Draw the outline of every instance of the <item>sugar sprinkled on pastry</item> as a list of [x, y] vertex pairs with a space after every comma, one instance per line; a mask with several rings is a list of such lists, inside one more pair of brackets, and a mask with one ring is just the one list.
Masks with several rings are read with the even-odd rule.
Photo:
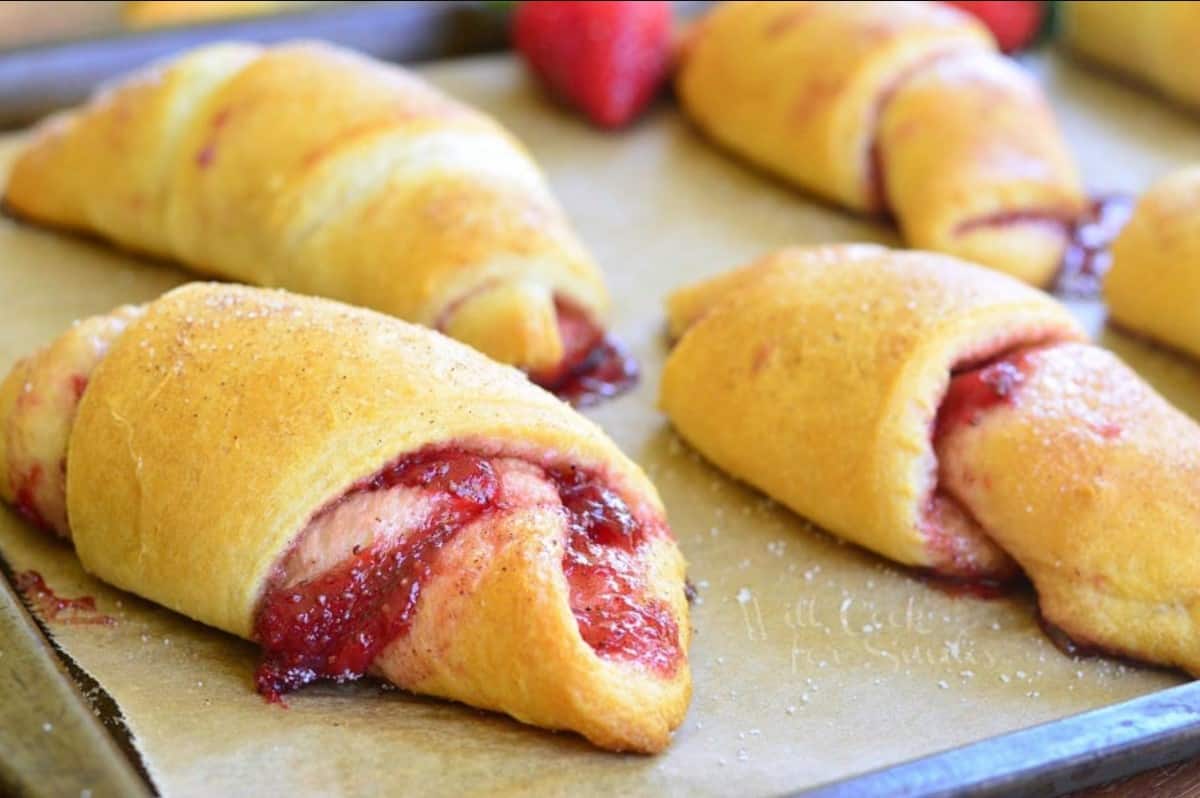
[[1044, 294], [1000, 274], [935, 253], [895, 251], [869, 244], [782, 250], [742, 269], [683, 289], [667, 305], [677, 343], [665, 366], [660, 403], [682, 436], [711, 461], [832, 532], [899, 562], [959, 579], [1004, 580], [1023, 570], [1036, 588], [1043, 616], [1079, 643], [1200, 674], [1200, 426], [1168, 403], [1115, 356], [1090, 344], [1065, 308]]
[[522, 145], [490, 117], [449, 97], [407, 70], [318, 42], [299, 42], [267, 47], [228, 42], [201, 47], [128, 77], [98, 93], [83, 107], [54, 116], [36, 129], [15, 162], [3, 200], [16, 215], [44, 224], [94, 233], [125, 247], [175, 261], [206, 274], [347, 301], [442, 330], [573, 398], [586, 393], [585, 372], [602, 371], [592, 393], [612, 393], [631, 384], [637, 371], [603, 334], [609, 300], [599, 271], [575, 235], [539, 169]]
[[[263, 646], [256, 685], [272, 699], [320, 678], [341, 681], [373, 674], [406, 689], [507, 713], [530, 724], [579, 732], [602, 747], [651, 753], [666, 747], [691, 698], [684, 565], [654, 487], [597, 427], [517, 373], [440, 334], [373, 312], [277, 290], [192, 283], [136, 310], [86, 321], [11, 372], [0, 393], [19, 400], [0, 404], [0, 429], [6, 442], [36, 434], [45, 421], [19, 404], [53, 399], [57, 452], [35, 451], [58, 469], [65, 451], [65, 479], [46, 486], [27, 515], [50, 526], [63, 506], [72, 540], [85, 570], [114, 585]], [[11, 473], [27, 473], [25, 449], [5, 446], [0, 462]], [[105, 338], [80, 358], [76, 341], [86, 329]], [[82, 391], [60, 394], [61, 375], [78, 376]]]
[[1139, 200], [1130, 219], [1113, 245], [1112, 266], [1105, 279], [1104, 294], [1111, 318], [1124, 328], [1150, 337], [1200, 359], [1200, 167], [1190, 167], [1171, 174], [1154, 184]]
[[710, 137], [728, 149], [810, 191], [856, 211], [893, 214], [910, 245], [969, 258], [1038, 285], [1048, 284], [1060, 267], [1075, 220], [1087, 210], [1075, 166], [1040, 87], [1016, 63], [998, 53], [988, 31], [972, 17], [944, 4], [912, 2], [733, 2], [721, 4], [700, 21], [684, 49], [677, 84], [684, 112]]

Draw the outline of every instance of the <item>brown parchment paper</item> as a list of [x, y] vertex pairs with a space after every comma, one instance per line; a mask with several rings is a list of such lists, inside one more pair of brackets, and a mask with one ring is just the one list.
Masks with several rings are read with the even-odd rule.
[[[640, 357], [646, 373], [637, 391], [589, 413], [656, 479], [700, 594], [693, 609], [695, 700], [669, 751], [655, 758], [606, 754], [569, 735], [547, 733], [461, 706], [382, 689], [375, 683], [310, 687], [289, 698], [289, 710], [265, 704], [251, 689], [256, 648], [101, 584], [83, 574], [69, 548], [30, 530], [12, 512], [0, 511], [0, 551], [15, 570], [37, 568], [64, 595], [91, 594], [119, 623], [112, 627], [50, 624], [59, 645], [116, 700], [157, 787], [165, 795], [506, 794], [765, 794], [804, 787], [1151, 692], [1181, 681], [1182, 675], [1093, 659], [1076, 661], [1059, 653], [1037, 629], [1028, 595], [990, 601], [945, 595], [869, 554], [839, 543], [705, 464], [676, 439], [654, 404], [664, 354], [662, 299], [674, 286], [722, 271], [774, 247], [793, 242], [868, 240], [897, 243], [890, 230], [816, 203], [710, 148], [667, 103], [627, 133], [599, 133], [551, 106], [508, 57], [496, 56], [435, 65], [421, 70], [436, 83], [498, 116], [534, 151], [582, 235], [605, 268], [616, 299], [615, 327]], [[188, 276], [114, 251], [101, 244], [38, 230], [4, 219], [0, 221], [0, 369], [56, 334], [74, 318], [153, 297]], [[1200, 123], [1153, 100], [1047, 56], [1030, 63], [1045, 78], [1091, 189], [1135, 192], [1170, 168], [1200, 159]], [[1185, 410], [1200, 416], [1200, 366], [1103, 327], [1103, 309], [1095, 303], [1073, 305], [1094, 332]], [[16, 141], [0, 142], [0, 171], [8, 168]]]

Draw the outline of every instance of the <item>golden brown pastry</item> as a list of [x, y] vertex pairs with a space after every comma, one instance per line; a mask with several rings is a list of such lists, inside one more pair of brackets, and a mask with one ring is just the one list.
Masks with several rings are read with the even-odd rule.
[[[269, 698], [317, 679], [351, 680], [369, 672], [406, 689], [507, 713], [527, 723], [579, 732], [603, 748], [649, 752], [662, 750], [684, 715], [690, 694], [684, 567], [653, 486], [596, 426], [514, 372], [436, 333], [369, 311], [265, 289], [193, 283], [153, 302], [118, 335], [86, 379], [67, 445], [65, 500], [74, 545], [86, 570], [107, 581], [210, 625], [261, 643], [265, 657], [255, 679]], [[59, 343], [10, 375], [10, 383], [52, 366]], [[0, 421], [9, 434], [24, 418], [12, 413]]]
[[1112, 246], [1112, 266], [1105, 279], [1104, 294], [1111, 318], [1125, 328], [1151, 337], [1181, 351], [1200, 358], [1200, 167], [1191, 167], [1172, 174], [1156, 183], [1139, 199], [1132, 216]]
[[968, 257], [1037, 285], [1048, 284], [1062, 261], [1072, 221], [1086, 210], [1075, 167], [1040, 88], [1018, 65], [997, 53], [987, 30], [969, 15], [937, 3], [899, 2], [833, 3], [809, 2], [723, 3], [700, 22], [683, 51], [677, 84], [684, 111], [714, 140], [747, 159], [827, 199], [857, 211], [893, 213], [910, 245]]
[[932, 252], [898, 252], [867, 244], [781, 251], [743, 269], [680, 291], [669, 302], [672, 329], [680, 338], [665, 367], [660, 403], [684, 438], [720, 467], [837, 534], [900, 562], [957, 578], [1005, 579], [1021, 568], [1034, 583], [1044, 616], [1079, 643], [1200, 673], [1200, 426], [1171, 406], [1112, 354], [1090, 345], [1065, 309], [1050, 298], [1005, 276]]
[[1062, 35], [1068, 47], [1081, 56], [1139, 80], [1179, 103], [1200, 108], [1200, 51], [1196, 48], [1200, 37], [1200, 4], [1193, 2], [1154, 2], [1147, 0], [1132, 2], [1073, 2], [1060, 3]]
[[127, 0], [123, 5], [123, 18], [129, 27], [142, 29], [196, 22], [269, 14], [310, 4], [301, 2], [287, 2], [283, 0]]
[[4, 200], [17, 215], [43, 223], [96, 233], [128, 248], [175, 260], [207, 274], [339, 299], [437, 328], [557, 388], [600, 346], [608, 300], [600, 274], [568, 225], [538, 168], [518, 142], [487, 116], [451, 99], [405, 70], [319, 43], [292, 43], [265, 49], [245, 44], [217, 44], [190, 52], [102, 91], [81, 109], [51, 118], [37, 129], [13, 168]]

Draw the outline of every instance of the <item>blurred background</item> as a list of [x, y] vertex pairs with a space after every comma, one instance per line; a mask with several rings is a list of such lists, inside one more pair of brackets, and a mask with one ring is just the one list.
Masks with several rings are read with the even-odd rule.
[[389, 60], [410, 62], [500, 49], [507, 44], [507, 21], [513, 2], [324, 2], [143, 0], [131, 2], [0, 2], [0, 128], [21, 126], [57, 108], [74, 104], [86, 97], [96, 84], [159, 58], [208, 41], [232, 38], [266, 43], [297, 38], [320, 38]]
[[137, 2], [103, 1], [99, 2], [67, 2], [52, 0], [48, 2], [0, 2], [0, 46], [6, 49], [24, 45], [67, 40], [114, 33], [132, 29], [144, 29], [195, 22], [284, 13], [320, 3], [302, 2], [215, 0], [209, 2], [181, 1]]

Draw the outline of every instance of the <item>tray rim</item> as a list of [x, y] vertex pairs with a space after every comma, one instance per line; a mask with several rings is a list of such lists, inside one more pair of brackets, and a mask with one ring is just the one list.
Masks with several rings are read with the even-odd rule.
[[[175, 51], [214, 40], [233, 38], [267, 43], [307, 36], [324, 39], [388, 60], [416, 61], [492, 52], [504, 47], [507, 15], [497, 4], [464, 1], [356, 2], [308, 6], [268, 16], [216, 21], [139, 31], [122, 31], [66, 40], [49, 41], [0, 50], [0, 97], [10, 98], [0, 108], [0, 128], [26, 123], [59, 105], [78, 100], [98, 82]], [[1098, 785], [1200, 755], [1200, 682], [1189, 682], [1132, 699], [792, 792], [787, 795], [832, 798], [855, 796], [970, 796], [974, 798], [1037, 794], [1056, 795]], [[79, 694], [78, 676], [69, 669], [74, 663], [23, 605], [10, 581], [11, 568], [0, 554], [0, 595], [41, 637], [45, 653], [55, 658], [61, 685]], [[117, 745], [117, 755], [152, 792], [158, 790], [146, 777], [140, 754]], [[112, 723], [104, 723], [108, 742], [120, 742]], [[691, 12], [709, 3], [677, 3]]]

